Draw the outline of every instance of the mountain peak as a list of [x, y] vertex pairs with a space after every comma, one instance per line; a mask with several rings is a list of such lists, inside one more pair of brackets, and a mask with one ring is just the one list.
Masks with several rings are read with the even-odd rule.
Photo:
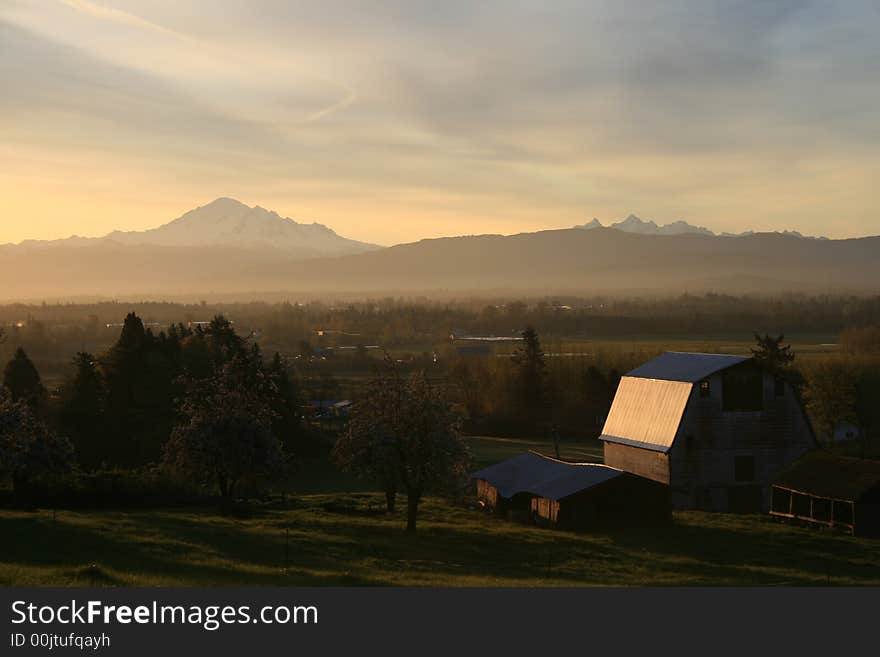
[[644, 221], [634, 214], [630, 214], [623, 220], [614, 224], [610, 227], [629, 232], [651, 234], [658, 232], [658, 226], [653, 220]]
[[[679, 220], [659, 226], [654, 220], [644, 220], [631, 213], [624, 219], [609, 226], [611, 228], [624, 232], [646, 235], [675, 235], [692, 234], [708, 236], [731, 237], [746, 237], [754, 235], [755, 231], [747, 231], [740, 233], [725, 232], [718, 234], [703, 226], [691, 224], [683, 220]], [[775, 233], [781, 235], [801, 239], [812, 239], [824, 240], [828, 238], [807, 236], [795, 230], [786, 230]], [[595, 217], [591, 222], [578, 226], [574, 228], [589, 229], [603, 226]]]
[[590, 222], [580, 225], [574, 227], [580, 229], [589, 230], [597, 228], [604, 228], [603, 224], [596, 218], [594, 217]]
[[246, 208], [248, 206], [234, 198], [228, 197], [219, 197], [205, 205], [199, 207], [206, 208], [226, 208], [241, 207]]
[[150, 244], [160, 246], [218, 246], [255, 249], [268, 248], [288, 252], [299, 257], [311, 257], [344, 255], [371, 250], [379, 247], [342, 237], [326, 226], [318, 223], [301, 223], [259, 206], [251, 207], [231, 197], [221, 197], [196, 208], [157, 228], [143, 231], [124, 232], [116, 231], [105, 237], [120, 244]]

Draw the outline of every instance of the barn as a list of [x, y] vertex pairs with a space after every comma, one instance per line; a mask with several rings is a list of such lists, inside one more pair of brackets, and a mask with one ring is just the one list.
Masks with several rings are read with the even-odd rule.
[[782, 469], [815, 446], [815, 436], [801, 404], [790, 383], [763, 370], [753, 359], [734, 355], [667, 352], [631, 371], [622, 378], [601, 434], [606, 465], [669, 485], [673, 507], [736, 512], [766, 511], [770, 505], [769, 484]]
[[670, 522], [671, 514], [668, 486], [600, 464], [566, 462], [533, 452], [528, 452], [488, 467], [473, 474], [479, 499], [490, 509], [542, 525], [572, 530], [580, 530], [621, 525], [639, 526], [664, 524]]
[[770, 514], [777, 517], [842, 529], [855, 535], [880, 537], [880, 461], [834, 455], [826, 451], [816, 450], [799, 459], [779, 474], [772, 483]]

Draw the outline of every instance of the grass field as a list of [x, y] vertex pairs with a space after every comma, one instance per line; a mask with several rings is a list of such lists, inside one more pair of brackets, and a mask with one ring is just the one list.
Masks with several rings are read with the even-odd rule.
[[[880, 585], [880, 542], [780, 524], [765, 516], [745, 516], [691, 512], [675, 513], [673, 526], [660, 530], [637, 529], [577, 534], [515, 524], [477, 510], [431, 497], [424, 502], [416, 536], [405, 533], [403, 512], [390, 517], [383, 512], [384, 499], [363, 482], [335, 471], [327, 461], [308, 464], [286, 487], [287, 501], [252, 505], [246, 517], [220, 516], [209, 509], [125, 511], [0, 511], [0, 585], [126, 585], [130, 586], [189, 585], [245, 586], [378, 585], [478, 586], [661, 585]], [[473, 437], [469, 439], [477, 468], [532, 448], [552, 454], [552, 445], [540, 440]], [[601, 461], [601, 450], [595, 441], [559, 445], [564, 458]]]
[[0, 512], [3, 535], [0, 585], [231, 585], [425, 585], [440, 586], [705, 585], [880, 585], [880, 542], [778, 524], [765, 517], [684, 512], [676, 514], [673, 527], [660, 531], [635, 530], [606, 533], [576, 534], [519, 525], [431, 498], [424, 505], [419, 531], [413, 536], [404, 532], [402, 515], [390, 517], [381, 512], [381, 496], [369, 493], [305, 495], [289, 503], [292, 508], [257, 507], [250, 518], [230, 518], [203, 511], [106, 512], [83, 513]]

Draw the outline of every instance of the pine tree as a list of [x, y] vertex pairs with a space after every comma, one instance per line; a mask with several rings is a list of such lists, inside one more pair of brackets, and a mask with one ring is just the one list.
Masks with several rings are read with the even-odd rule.
[[74, 359], [75, 371], [73, 377], [62, 387], [58, 421], [63, 433], [70, 437], [75, 447], [81, 464], [85, 466], [97, 467], [107, 460], [108, 447], [107, 443], [106, 404], [106, 387], [103, 376], [93, 355], [85, 352], [79, 352]]
[[781, 334], [775, 337], [766, 334], [762, 337], [758, 333], [754, 333], [757, 346], [751, 350], [754, 358], [759, 364], [764, 366], [770, 371], [778, 374], [793, 363], [795, 355], [791, 350], [791, 345], [784, 344], [784, 335]]
[[287, 452], [296, 452], [298, 447], [297, 443], [304, 433], [300, 414], [300, 403], [298, 386], [295, 379], [291, 377], [288, 363], [286, 359], [276, 352], [268, 368], [268, 376], [273, 385], [273, 391], [271, 407], [276, 416], [273, 422], [273, 431]]
[[513, 353], [513, 361], [519, 370], [518, 383], [518, 399], [522, 415], [527, 423], [534, 428], [546, 419], [548, 407], [548, 388], [547, 371], [544, 354], [541, 347], [538, 335], [534, 328], [530, 326], [522, 333], [523, 344]]
[[6, 366], [4, 372], [3, 385], [8, 391], [13, 401], [24, 401], [35, 415], [42, 418], [46, 412], [48, 397], [47, 391], [43, 385], [38, 371], [33, 363], [27, 355], [23, 348], [19, 347], [15, 352], [13, 357]]

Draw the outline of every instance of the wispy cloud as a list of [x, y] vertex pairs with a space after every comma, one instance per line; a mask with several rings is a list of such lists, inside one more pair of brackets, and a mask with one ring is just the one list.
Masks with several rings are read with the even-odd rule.
[[[675, 0], [659, 3], [601, 0], [518, 1], [348, 0], [247, 0], [151, 2], [144, 0], [9, 0], [0, 7], [0, 82], [6, 91], [0, 109], [3, 214], [18, 211], [35, 218], [26, 225], [0, 225], [0, 242], [39, 228], [39, 236], [90, 229], [145, 227], [216, 195], [236, 195], [289, 214], [330, 223], [341, 233], [383, 243], [456, 232], [509, 232], [579, 223], [595, 215], [607, 221], [638, 210], [665, 222], [682, 218], [720, 230], [799, 228], [805, 232], [843, 235], [875, 232], [873, 180], [880, 176], [880, 88], [878, 84], [880, 5], [866, 0], [838, 3], [801, 0], [762, 2]], [[119, 180], [119, 168], [133, 172], [131, 186]], [[47, 161], [39, 176], [29, 163]], [[90, 167], [70, 167], [79, 155]]]

